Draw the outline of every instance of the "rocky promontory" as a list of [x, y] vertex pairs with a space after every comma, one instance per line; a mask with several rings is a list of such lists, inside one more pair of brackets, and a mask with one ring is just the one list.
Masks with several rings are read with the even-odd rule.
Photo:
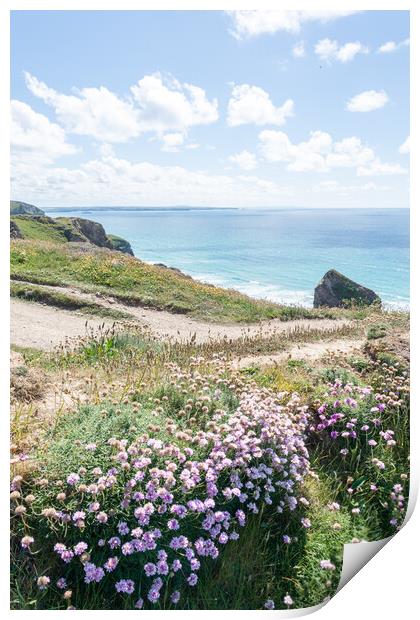
[[345, 307], [353, 303], [362, 305], [381, 304], [381, 299], [374, 291], [359, 284], [334, 269], [330, 269], [323, 277], [315, 289], [314, 296], [314, 307]]
[[45, 215], [44, 211], [37, 207], [31, 204], [19, 201], [10, 200], [10, 215], [21, 215], [25, 214], [34, 215]]
[[45, 215], [43, 211], [34, 206], [26, 203], [11, 201], [10, 208], [11, 215], [10, 224], [10, 239], [25, 239], [44, 240], [63, 243], [72, 242], [88, 243], [100, 247], [114, 250], [134, 256], [130, 243], [121, 237], [107, 234], [102, 224], [88, 219], [77, 217], [59, 217], [53, 218]]

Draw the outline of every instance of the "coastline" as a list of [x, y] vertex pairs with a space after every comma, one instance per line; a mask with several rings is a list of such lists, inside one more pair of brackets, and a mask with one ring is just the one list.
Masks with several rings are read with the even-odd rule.
[[[152, 208], [146, 207], [96, 207], [89, 209], [76, 208], [65, 213], [97, 220], [108, 230], [128, 240], [136, 257], [148, 264], [162, 263], [177, 269], [198, 281], [239, 291], [251, 297], [287, 305], [312, 306], [314, 288], [327, 269], [335, 268], [376, 291], [387, 309], [407, 310], [409, 306], [408, 283], [408, 250], [404, 237], [396, 238], [396, 232], [404, 235], [408, 210], [374, 209], [302, 209], [297, 212], [285, 209], [207, 209], [195, 207]], [[309, 240], [302, 234], [303, 219], [312, 230]], [[385, 239], [375, 237], [375, 227], [381, 226]], [[47, 208], [46, 213], [53, 217], [59, 216], [59, 211]], [[343, 229], [349, 229], [349, 234], [344, 236], [340, 226], [343, 218]], [[401, 213], [404, 223], [398, 226]], [[289, 243], [292, 236], [296, 238], [295, 242]], [[329, 246], [325, 245], [324, 238], [328, 240]], [[392, 221], [388, 224], [390, 213]]]

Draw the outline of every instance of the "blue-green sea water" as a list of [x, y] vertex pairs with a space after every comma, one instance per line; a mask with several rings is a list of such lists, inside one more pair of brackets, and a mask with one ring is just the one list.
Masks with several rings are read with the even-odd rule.
[[61, 215], [84, 217], [100, 222], [108, 232], [124, 237], [131, 243], [135, 255], [144, 261], [176, 267], [200, 280], [236, 289], [255, 297], [308, 306], [312, 305], [314, 287], [328, 269], [334, 268], [378, 293], [389, 308], [407, 308], [409, 303], [409, 211], [405, 209], [257, 209], [145, 209], [141, 210], [109, 208], [75, 209], [46, 209], [47, 214], [53, 217]]

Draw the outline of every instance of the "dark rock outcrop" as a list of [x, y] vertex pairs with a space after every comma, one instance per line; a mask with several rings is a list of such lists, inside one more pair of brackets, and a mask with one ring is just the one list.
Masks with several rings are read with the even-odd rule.
[[122, 238], [116, 235], [108, 234], [107, 237], [111, 244], [113, 249], [130, 255], [134, 257], [134, 253], [129, 242]]
[[11, 200], [10, 203], [10, 215], [21, 215], [25, 214], [32, 215], [45, 215], [43, 211], [37, 207], [28, 203], [23, 202], [19, 201], [15, 201]]
[[44, 215], [23, 213], [16, 215], [12, 215], [10, 223], [10, 239], [39, 239], [50, 240], [56, 242], [69, 242], [86, 243], [94, 245], [98, 247], [114, 250], [135, 256], [129, 242], [120, 237], [112, 235], [107, 235], [102, 225], [97, 222], [83, 218], [73, 217], [60, 217], [54, 218]]
[[314, 296], [314, 308], [325, 306], [330, 307], [344, 307], [353, 303], [363, 305], [369, 305], [374, 303], [381, 304], [381, 299], [374, 291], [357, 283], [335, 270], [329, 270], [323, 277], [315, 289]]
[[23, 236], [19, 228], [16, 223], [12, 220], [10, 220], [10, 238], [13, 239], [21, 239], [24, 237]]
[[71, 224], [72, 231], [68, 234], [70, 235], [69, 241], [80, 241], [85, 240], [99, 247], [104, 247], [109, 249], [113, 249], [112, 245], [105, 232], [103, 226], [99, 223], [83, 218], [70, 217], [68, 218], [56, 218], [56, 221], [61, 222], [64, 224]]

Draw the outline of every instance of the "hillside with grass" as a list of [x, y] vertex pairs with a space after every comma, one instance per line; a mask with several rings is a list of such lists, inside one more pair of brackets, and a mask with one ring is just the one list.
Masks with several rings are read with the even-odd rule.
[[24, 214], [33, 215], [41, 215], [39, 216], [45, 215], [43, 210], [31, 204], [25, 202], [10, 200], [10, 215], [20, 215]]
[[[12, 609], [287, 609], [313, 606], [334, 595], [340, 579], [344, 544], [378, 540], [397, 532], [404, 520], [409, 488], [409, 313], [384, 311], [379, 305], [313, 309], [280, 305], [193, 280], [176, 270], [149, 264], [111, 248], [68, 239], [65, 219], [14, 217], [24, 236], [11, 240], [12, 318], [29, 317], [17, 326], [23, 342], [35, 332], [59, 331], [60, 341], [54, 345], [47, 337], [42, 348], [12, 342], [11, 503]], [[70, 338], [69, 325], [78, 327]]]
[[287, 359], [273, 366], [252, 365], [236, 371], [231, 362], [235, 349], [222, 341], [204, 344], [167, 342], [153, 338], [145, 329], [123, 326], [87, 333], [74, 347], [66, 346], [51, 352], [15, 349], [12, 377], [12, 607], [19, 609], [246, 609], [307, 607], [333, 595], [339, 581], [344, 544], [380, 539], [396, 532], [403, 522], [408, 495], [409, 449], [409, 382], [404, 338], [407, 317], [395, 315], [384, 329], [373, 316], [366, 325], [366, 346], [350, 355], [328, 354], [318, 361]]
[[49, 241], [53, 243], [62, 243], [77, 242], [86, 243], [96, 246], [106, 248], [134, 256], [130, 243], [119, 236], [106, 233], [102, 225], [91, 220], [75, 217], [60, 217], [52, 218], [46, 215], [43, 211], [32, 205], [11, 201], [10, 212], [10, 235], [12, 239], [23, 239], [35, 241]]
[[136, 258], [90, 246], [70, 243], [62, 244], [50, 240], [36, 239], [31, 240], [12, 240], [11, 245], [11, 279], [39, 284], [76, 286], [85, 291], [98, 291], [109, 294], [129, 305], [139, 305], [186, 314], [211, 321], [253, 322], [276, 318], [284, 319], [334, 317], [337, 313], [332, 309], [315, 309], [285, 306], [266, 301], [259, 301], [233, 290], [224, 289], [190, 279], [174, 271], [145, 263]]

